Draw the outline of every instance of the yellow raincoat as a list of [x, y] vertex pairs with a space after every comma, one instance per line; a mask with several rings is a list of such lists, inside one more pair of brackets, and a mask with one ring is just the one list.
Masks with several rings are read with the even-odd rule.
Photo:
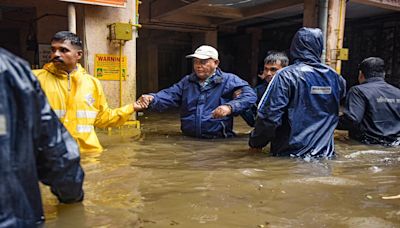
[[75, 139], [79, 145], [81, 152], [99, 152], [103, 150], [93, 126], [101, 128], [119, 126], [126, 122], [134, 111], [133, 105], [127, 105], [123, 107], [115, 109], [109, 109], [106, 98], [99, 80], [88, 74], [80, 64], [77, 64], [77, 69], [68, 75], [65, 71], [58, 71], [55, 67], [53, 63], [48, 63], [42, 69], [33, 71], [38, 78], [43, 89], [49, 101], [51, 106], [61, 121]]

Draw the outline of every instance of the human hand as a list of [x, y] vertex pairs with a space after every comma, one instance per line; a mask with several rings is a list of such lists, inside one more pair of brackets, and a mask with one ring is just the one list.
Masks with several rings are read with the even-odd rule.
[[261, 153], [262, 152], [262, 148], [249, 147], [249, 150], [247, 150], [251, 153]]
[[134, 110], [135, 112], [142, 111], [146, 109], [147, 109], [147, 107], [137, 101], [136, 100], [133, 104]]
[[221, 118], [229, 115], [232, 113], [232, 109], [231, 106], [227, 105], [221, 105], [217, 107], [212, 113], [212, 117], [215, 118]]
[[234, 91], [233, 95], [233, 99], [234, 99], [238, 98], [241, 94], [242, 93], [242, 89], [237, 89], [239, 90]]
[[147, 108], [151, 103], [152, 101], [153, 103], [154, 97], [155, 96], [149, 95], [144, 94], [140, 96], [137, 102], [141, 105], [145, 106]]
[[264, 80], [265, 78], [265, 76], [263, 72], [262, 73], [257, 75], [261, 80]]
[[154, 99], [154, 96], [150, 95], [145, 95], [140, 96], [136, 102], [134, 104], [135, 111], [141, 111], [148, 108], [150, 104]]

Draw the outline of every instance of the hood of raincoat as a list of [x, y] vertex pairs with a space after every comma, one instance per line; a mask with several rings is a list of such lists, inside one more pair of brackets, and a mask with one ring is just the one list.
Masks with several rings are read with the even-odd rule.
[[323, 38], [322, 31], [318, 28], [308, 28], [304, 27], [300, 29], [295, 35], [292, 41], [290, 49], [290, 55], [294, 63], [298, 62], [311, 63], [309, 64], [315, 63], [319, 63], [321, 62], [320, 58], [322, 53], [323, 47]]

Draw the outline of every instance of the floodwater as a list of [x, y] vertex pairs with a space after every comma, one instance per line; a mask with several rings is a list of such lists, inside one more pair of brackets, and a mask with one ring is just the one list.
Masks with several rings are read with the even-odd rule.
[[251, 154], [247, 152], [247, 134], [249, 129], [239, 117], [235, 119], [235, 129], [240, 135], [235, 139], [203, 140], [182, 136], [179, 127], [179, 118], [177, 113], [157, 114], [147, 114], [141, 117], [142, 131], [126, 128], [121, 131], [113, 131], [111, 136], [104, 133], [99, 134], [101, 142], [106, 149], [102, 154], [82, 154], [82, 164], [86, 174], [84, 186], [85, 200], [81, 204], [60, 205], [46, 187], [42, 187], [44, 206], [47, 220], [46, 227], [208, 227], [214, 228], [236, 227], [400, 227], [400, 198], [393, 197], [400, 194], [400, 148], [390, 148], [360, 145], [347, 139], [345, 132], [337, 132], [335, 138], [337, 155], [335, 159], [318, 161], [268, 156], [268, 149], [263, 154]]

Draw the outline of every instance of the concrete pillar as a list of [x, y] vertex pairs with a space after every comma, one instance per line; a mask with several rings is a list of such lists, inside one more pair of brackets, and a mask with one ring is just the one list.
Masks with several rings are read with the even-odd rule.
[[321, 59], [322, 63], [326, 63], [327, 54], [328, 56], [326, 49], [327, 37], [328, 9], [329, 9], [328, 0], [319, 0], [319, 13], [318, 22], [319, 26], [318, 27], [322, 30], [323, 38], [323, 47]]
[[205, 38], [204, 37], [205, 42], [204, 43], [208, 45], [212, 46], [216, 48], [219, 48], [217, 47], [218, 45], [218, 39], [217, 41], [218, 37], [217, 34], [218, 34], [216, 30], [214, 31], [209, 31], [205, 32], [204, 36]]
[[208, 45], [212, 46], [218, 49], [218, 40], [217, 31], [215, 30], [216, 31], [212, 31], [200, 32], [192, 33], [192, 49], [194, 50], [200, 46], [205, 44]]
[[326, 41], [327, 46], [326, 51], [327, 55], [326, 63], [335, 69], [341, 66], [341, 62], [337, 60], [338, 49], [342, 48], [343, 44], [344, 32], [345, 16], [346, 4], [346, 0], [329, 0], [328, 15], [327, 38], [327, 43]]
[[250, 69], [250, 73], [247, 77], [250, 83], [254, 86], [257, 84], [258, 67], [258, 61], [259, 53], [260, 49], [259, 44], [262, 37], [262, 29], [258, 28], [252, 28], [247, 30], [247, 32], [251, 34], [251, 48]]
[[[84, 6], [84, 27], [85, 39], [84, 41], [87, 52], [86, 58], [88, 67], [87, 69], [90, 74], [94, 75], [94, 64], [95, 54], [110, 54], [119, 55], [119, 46], [110, 42], [107, 38], [109, 31], [106, 25], [118, 22], [122, 22], [126, 23], [135, 21], [135, 9], [136, 5], [134, 0], [127, 0], [126, 8], [118, 8], [87, 5]], [[123, 55], [127, 56], [127, 63], [128, 69], [127, 76], [127, 80], [123, 82], [123, 95], [122, 104], [128, 104], [134, 102], [136, 98], [136, 40], [134, 36], [133, 40], [127, 41], [123, 47]], [[108, 101], [109, 105], [114, 108], [119, 106], [119, 81], [101, 81]]]
[[76, 12], [75, 5], [73, 3], [69, 3], [68, 6], [68, 27], [69, 31], [75, 34], [77, 33], [76, 30]]
[[192, 49], [193, 51], [200, 46], [204, 44], [204, 35], [203, 33], [199, 33], [195, 32], [197, 33], [192, 33]]
[[148, 49], [148, 78], [146, 78], [147, 83], [148, 81], [148, 86], [147, 91], [150, 92], [156, 92], [159, 90], [158, 85], [158, 45], [156, 44], [149, 44]]
[[[339, 25], [337, 43], [337, 49], [339, 49], [343, 48], [344, 34], [345, 28], [345, 24], [346, 6], [346, 0], [340, 0], [339, 8], [340, 6], [341, 8], [339, 12]], [[336, 64], [336, 68], [335, 68], [338, 73], [341, 74], [341, 71], [342, 61], [337, 59]]]
[[303, 22], [303, 24], [304, 27], [309, 27], [313, 28], [318, 27], [317, 18], [318, 20], [317, 14], [318, 16], [318, 4], [317, 0], [304, 0]]

